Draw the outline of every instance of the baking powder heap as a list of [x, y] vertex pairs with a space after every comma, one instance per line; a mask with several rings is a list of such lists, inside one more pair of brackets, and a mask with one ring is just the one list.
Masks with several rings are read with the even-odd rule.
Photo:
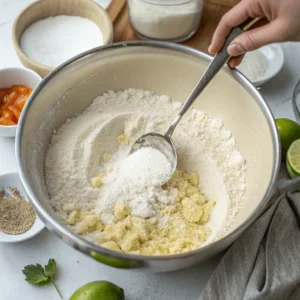
[[140, 186], [154, 186], [159, 185], [167, 179], [171, 169], [171, 164], [163, 153], [156, 149], [151, 147], [145, 147], [136, 151], [127, 157], [121, 165], [118, 174], [124, 181], [130, 182], [136, 185], [136, 182], [138, 182]]
[[121, 156], [113, 165], [113, 171], [106, 176], [103, 180], [104, 185], [101, 192], [97, 205], [100, 209], [96, 210], [103, 220], [110, 223], [113, 219], [109, 212], [116, 202], [121, 200], [128, 204], [132, 211], [132, 215], [146, 218], [151, 217], [156, 215], [155, 202], [169, 203], [174, 201], [173, 197], [168, 196], [162, 189], [160, 185], [167, 179], [171, 169], [171, 164], [165, 155], [158, 150], [150, 147], [145, 147], [136, 151], [127, 157]]
[[40, 20], [34, 23], [26, 29], [21, 38], [20, 43], [22, 49], [28, 57], [37, 62], [50, 67], [55, 67], [76, 55], [95, 47], [103, 45], [103, 37], [100, 28], [93, 22], [85, 18], [77, 16], [65, 16], [61, 15]]

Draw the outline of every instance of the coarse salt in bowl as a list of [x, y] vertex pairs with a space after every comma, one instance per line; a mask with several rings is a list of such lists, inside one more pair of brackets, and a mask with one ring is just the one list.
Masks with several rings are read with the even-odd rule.
[[277, 75], [282, 68], [284, 63], [284, 54], [282, 49], [279, 44], [271, 44], [262, 47], [256, 50], [247, 53], [241, 64], [237, 68], [240, 72], [250, 80], [254, 86], [258, 87], [262, 85]]
[[[25, 8], [17, 17], [14, 22], [13, 29], [13, 45], [23, 65], [35, 71], [43, 77], [53, 70], [55, 66], [49, 66], [36, 61], [27, 56], [21, 47], [20, 42], [23, 34], [27, 28], [38, 21], [52, 17], [59, 16], [75, 16], [87, 19], [95, 23], [100, 29], [102, 33], [102, 41], [101, 45], [107, 45], [113, 41], [113, 27], [109, 16], [103, 8], [92, 0], [66, 0], [62, 1], [52, 0], [40, 0], [33, 3]], [[50, 34], [45, 32], [48, 36]], [[100, 35], [99, 39], [101, 39]]]
[[[43, 222], [41, 221], [37, 215], [36, 214], [35, 219], [35, 220], [31, 228], [25, 232], [20, 234], [7, 234], [3, 232], [0, 232], [0, 243], [15, 243], [24, 241], [32, 238], [38, 234], [43, 230], [45, 226]], [[18, 173], [8, 173], [0, 175], [0, 190], [8, 190], [10, 186], [11, 187], [13, 188], [17, 188], [21, 195], [24, 197], [25, 201], [29, 202], [28, 197], [27, 197], [23, 186]]]
[[[41, 81], [42, 79], [37, 73], [29, 69], [25, 68], [6, 68], [0, 70], [0, 88], [5, 88], [10, 87], [13, 85], [23, 85], [33, 90]], [[17, 125], [0, 125], [0, 136], [7, 137], [14, 137], [16, 133]], [[21, 116], [22, 118], [22, 113]]]

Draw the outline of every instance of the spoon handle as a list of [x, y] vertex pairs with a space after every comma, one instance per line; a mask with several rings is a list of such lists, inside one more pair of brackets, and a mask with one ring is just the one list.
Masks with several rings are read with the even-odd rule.
[[215, 56], [211, 62], [198, 82], [194, 89], [189, 96], [187, 101], [184, 104], [180, 112], [171, 125], [165, 135], [165, 136], [170, 139], [177, 125], [183, 116], [189, 109], [195, 101], [199, 95], [220, 70], [229, 58], [229, 53], [228, 55], [227, 49], [232, 40], [242, 33], [247, 29], [253, 25], [258, 19], [249, 18], [239, 26], [232, 29], [227, 38], [225, 43], [223, 47]]

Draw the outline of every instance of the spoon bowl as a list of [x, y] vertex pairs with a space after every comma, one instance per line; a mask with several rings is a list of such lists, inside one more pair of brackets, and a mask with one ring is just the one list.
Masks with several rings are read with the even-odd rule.
[[165, 179], [163, 180], [162, 184], [165, 184], [172, 176], [176, 169], [177, 165], [177, 155], [175, 146], [171, 138], [165, 135], [160, 134], [152, 132], [144, 135], [143, 135], [136, 140], [131, 149], [129, 153], [129, 155], [130, 155], [140, 149], [146, 147], [150, 147], [160, 151], [163, 155], [164, 154], [167, 159], [170, 163], [171, 167], [169, 172], [165, 174], [167, 175]]

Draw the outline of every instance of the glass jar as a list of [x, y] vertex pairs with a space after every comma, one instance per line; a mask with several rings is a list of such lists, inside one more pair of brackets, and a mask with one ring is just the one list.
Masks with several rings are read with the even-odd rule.
[[143, 39], [151, 39], [177, 42], [181, 42], [188, 39], [196, 32], [199, 27], [203, 6], [203, 0], [128, 0], [129, 14], [130, 23], [139, 37]]

